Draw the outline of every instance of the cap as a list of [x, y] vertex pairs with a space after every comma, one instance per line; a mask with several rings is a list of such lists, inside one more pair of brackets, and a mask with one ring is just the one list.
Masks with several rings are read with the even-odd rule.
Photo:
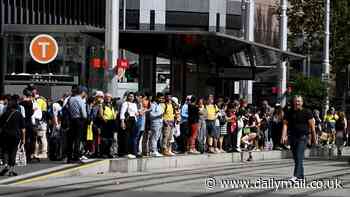
[[177, 105], [179, 105], [179, 103], [178, 98], [174, 97], [173, 96], [171, 100]]
[[101, 91], [96, 91], [95, 96], [96, 97], [104, 97], [104, 93]]

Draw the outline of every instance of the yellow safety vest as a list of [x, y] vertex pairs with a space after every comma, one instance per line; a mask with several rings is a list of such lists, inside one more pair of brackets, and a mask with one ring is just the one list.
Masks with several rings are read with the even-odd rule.
[[103, 113], [103, 118], [106, 120], [115, 120], [116, 118], [116, 114], [114, 108], [111, 106], [104, 106]]

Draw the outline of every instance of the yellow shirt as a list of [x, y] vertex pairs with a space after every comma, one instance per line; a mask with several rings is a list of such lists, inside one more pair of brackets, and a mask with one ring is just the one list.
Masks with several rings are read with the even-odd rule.
[[44, 112], [45, 111], [47, 111], [47, 105], [46, 101], [42, 98], [38, 98], [37, 101], [38, 106], [40, 110]]
[[218, 111], [219, 111], [216, 105], [211, 104], [206, 106], [208, 116], [207, 117], [208, 120], [216, 120], [217, 116], [216, 116]]
[[[166, 121], [174, 121], [175, 116], [174, 111], [172, 104], [164, 104], [162, 102], [161, 107], [162, 107], [164, 112], [163, 116], [163, 120]], [[165, 106], [167, 105], [167, 107]], [[165, 110], [166, 108], [166, 112]]]
[[325, 123], [326, 122], [335, 123], [338, 118], [339, 118], [337, 114], [334, 115], [330, 114], [326, 114], [324, 118]]
[[115, 111], [113, 107], [105, 106], [103, 112], [103, 118], [106, 120], [114, 120], [116, 119], [116, 115]]

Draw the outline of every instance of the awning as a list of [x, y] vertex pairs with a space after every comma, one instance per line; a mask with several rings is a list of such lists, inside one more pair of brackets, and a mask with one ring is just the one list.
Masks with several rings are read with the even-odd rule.
[[151, 31], [127, 30], [120, 32], [120, 47], [136, 53], [143, 53], [156, 54], [161, 57], [169, 58], [174, 57], [180, 58], [186, 61], [202, 64], [211, 64], [220, 67], [226, 67], [231, 68], [237, 66], [250, 66], [255, 67], [278, 66], [281, 60], [285, 58], [289, 60], [301, 60], [305, 58], [305, 56], [290, 52], [285, 51], [259, 43], [247, 41], [236, 37], [221, 33], [198, 31]]

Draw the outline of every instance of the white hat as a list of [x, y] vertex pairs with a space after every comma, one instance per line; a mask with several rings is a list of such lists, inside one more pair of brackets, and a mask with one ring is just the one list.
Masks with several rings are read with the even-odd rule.
[[96, 91], [95, 96], [96, 97], [104, 97], [104, 93], [101, 91]]
[[178, 98], [174, 97], [173, 96], [171, 100], [177, 105], [179, 105], [179, 103]]

